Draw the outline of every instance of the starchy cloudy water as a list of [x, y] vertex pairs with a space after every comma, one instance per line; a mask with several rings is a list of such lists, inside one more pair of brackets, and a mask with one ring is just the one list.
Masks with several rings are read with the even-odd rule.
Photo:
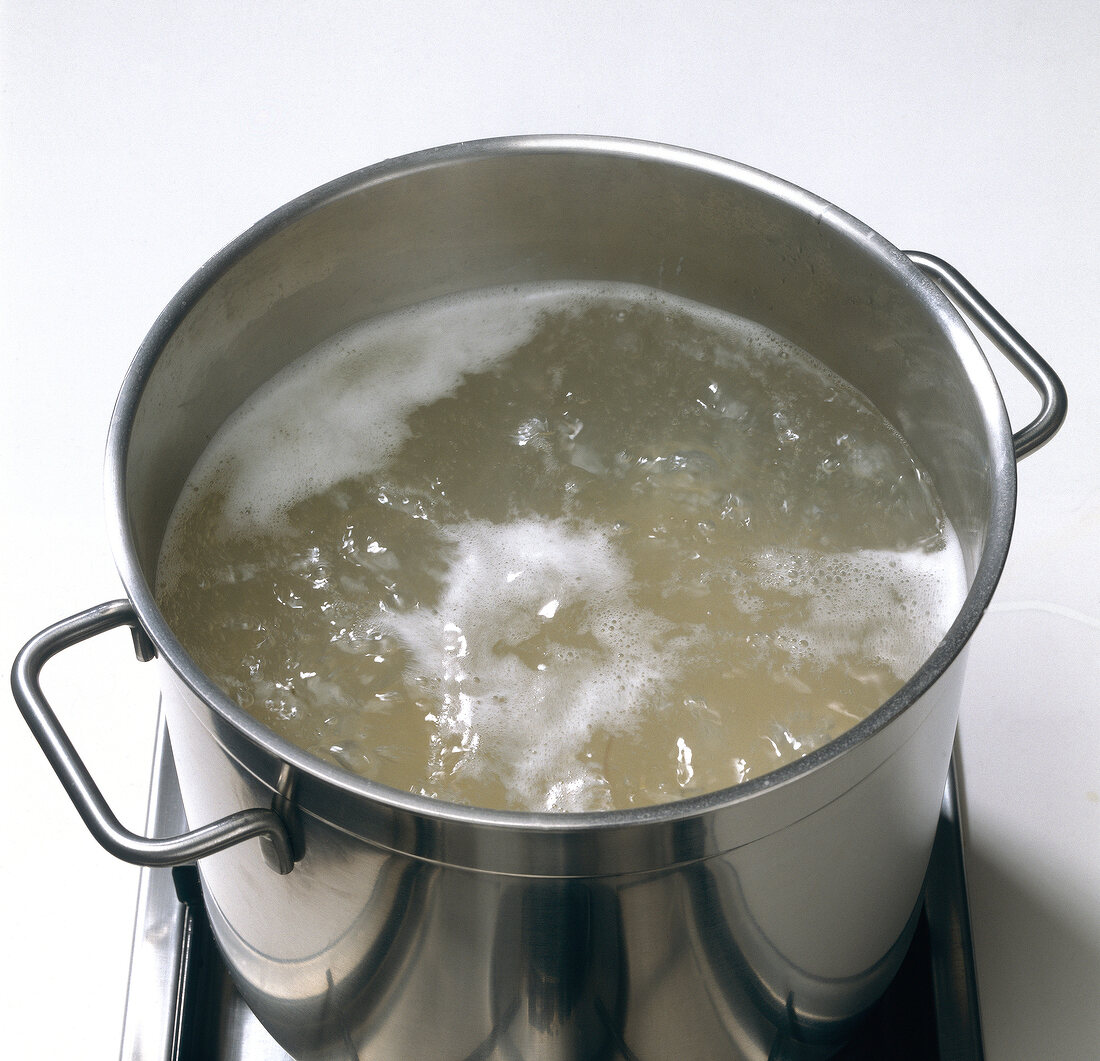
[[500, 289], [418, 306], [339, 335], [274, 379], [228, 422], [199, 462], [177, 507], [161, 556], [157, 594], [167, 618], [196, 662], [256, 718], [322, 758], [399, 789], [486, 807], [564, 811], [599, 810], [662, 802], [733, 785], [800, 757], [850, 728], [904, 684], [947, 630], [966, 593], [960, 552], [930, 483], [894, 430], [865, 399], [802, 351], [756, 325], [646, 288], [589, 284]]

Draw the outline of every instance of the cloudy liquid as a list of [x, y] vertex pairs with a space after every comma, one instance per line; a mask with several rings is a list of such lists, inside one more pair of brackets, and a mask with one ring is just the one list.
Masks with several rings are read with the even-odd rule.
[[171, 522], [159, 565], [157, 596], [167, 619], [196, 663], [249, 713], [307, 751], [394, 788], [481, 807], [560, 811], [603, 810], [664, 802], [737, 784], [803, 756], [863, 719], [908, 680], [942, 637], [966, 594], [961, 555], [931, 484], [895, 431], [861, 395], [795, 346], [755, 324], [639, 286], [593, 284], [495, 290], [419, 306], [339, 335], [277, 376], [226, 424], [195, 468]]

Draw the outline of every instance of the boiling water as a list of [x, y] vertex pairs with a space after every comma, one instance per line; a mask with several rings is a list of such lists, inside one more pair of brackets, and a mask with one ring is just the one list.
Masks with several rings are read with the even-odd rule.
[[484, 807], [574, 811], [652, 804], [730, 786], [807, 754], [865, 717], [909, 679], [952, 622], [965, 591], [960, 553], [932, 487], [897, 434], [863, 397], [793, 345], [755, 325], [652, 290], [623, 285], [560, 286], [492, 291], [417, 307], [344, 333], [286, 370], [235, 415], [200, 460], [174, 514], [159, 566], [157, 599], [194, 661], [256, 718], [316, 755], [393, 787]]

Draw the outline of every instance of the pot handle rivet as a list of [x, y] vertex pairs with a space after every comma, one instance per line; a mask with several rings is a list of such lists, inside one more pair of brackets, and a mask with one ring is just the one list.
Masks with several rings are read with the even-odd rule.
[[1067, 410], [1067, 395], [1061, 380], [1041, 356], [959, 272], [940, 258], [920, 251], [904, 251], [906, 255], [947, 294], [1021, 373], [1038, 393], [1042, 403], [1038, 416], [1029, 424], [1013, 434], [1014, 453], [1017, 461], [1042, 446], [1057, 432], [1065, 418]]
[[116, 600], [89, 609], [55, 624], [33, 637], [16, 656], [11, 678], [12, 692], [23, 716], [90, 832], [105, 849], [123, 861], [142, 866], [161, 867], [183, 865], [255, 837], [267, 837], [278, 873], [289, 873], [293, 865], [290, 841], [281, 818], [272, 810], [254, 809], [241, 811], [204, 826], [172, 838], [148, 838], [125, 829], [111, 810], [43, 695], [38, 676], [47, 661], [59, 652], [110, 629], [128, 625], [134, 633], [139, 658], [151, 658], [150, 642], [128, 600]]

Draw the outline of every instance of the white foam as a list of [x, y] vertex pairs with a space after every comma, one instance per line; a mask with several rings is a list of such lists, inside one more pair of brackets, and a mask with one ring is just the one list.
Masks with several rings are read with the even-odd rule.
[[[659, 704], [662, 688], [677, 682], [698, 652], [714, 654], [727, 634], [701, 625], [678, 626], [635, 602], [630, 564], [606, 533], [591, 523], [525, 519], [503, 524], [475, 521], [444, 529], [456, 547], [437, 606], [384, 615], [375, 627], [401, 640], [411, 654], [410, 672], [434, 684], [439, 746], [462, 747], [461, 759], [448, 770], [496, 772], [515, 799], [532, 808], [562, 811], [599, 808], [607, 796], [598, 765], [582, 760], [594, 733], [621, 734], [634, 728], [637, 703]], [[812, 554], [773, 550], [758, 555], [730, 584], [745, 614], [760, 615], [762, 599], [778, 591], [804, 600], [804, 622], [771, 630], [773, 644], [797, 666], [807, 662], [828, 669], [843, 657], [876, 658], [904, 680], [917, 670], [952, 621], [966, 589], [960, 551], [952, 538], [945, 552], [861, 550], [850, 553]], [[556, 640], [553, 617], [571, 610], [568, 635]]]
[[426, 305], [378, 318], [331, 339], [297, 361], [259, 390], [228, 420], [192, 474], [193, 482], [217, 480], [225, 494], [223, 517], [227, 527], [270, 526], [297, 500], [324, 490], [346, 478], [367, 474], [383, 466], [409, 435], [406, 419], [416, 408], [452, 394], [466, 374], [480, 372], [508, 355], [532, 335], [544, 301], [535, 295], [519, 300], [511, 290], [487, 292]]
[[[949, 527], [944, 548], [933, 552], [917, 549], [901, 551], [879, 549], [830, 554], [771, 551], [757, 557], [754, 581], [764, 593], [778, 590], [805, 600], [805, 619], [797, 625], [781, 625], [775, 632], [795, 663], [807, 660], [822, 668], [834, 666], [841, 657], [854, 656], [881, 661], [902, 681], [908, 680], [920, 667], [955, 619], [966, 593], [966, 578], [961, 549]], [[751, 601], [751, 590], [746, 586], [745, 594]]]
[[[622, 732], [633, 725], [632, 707], [677, 674], [679, 654], [671, 623], [633, 602], [631, 567], [606, 534], [593, 525], [557, 520], [526, 519], [504, 524], [475, 520], [451, 529], [458, 551], [445, 577], [442, 595], [436, 607], [386, 614], [378, 626], [404, 643], [413, 656], [412, 670], [437, 682], [440, 710], [436, 720], [442, 740], [469, 749], [462, 769], [494, 769], [526, 804], [548, 810], [591, 808], [602, 778], [578, 758], [594, 731]], [[571, 610], [569, 633], [557, 639], [553, 617]], [[506, 750], [494, 759], [494, 749]]]

